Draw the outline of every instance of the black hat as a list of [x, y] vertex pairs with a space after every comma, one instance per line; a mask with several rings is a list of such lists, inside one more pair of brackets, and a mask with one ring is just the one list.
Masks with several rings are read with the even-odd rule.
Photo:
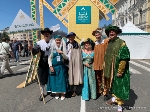
[[65, 37], [67, 38], [71, 36], [75, 36], [77, 35], [73, 32], [71, 32]]
[[122, 31], [119, 27], [115, 26], [109, 25], [105, 30], [106, 35], [109, 36], [109, 32], [112, 30], [116, 31], [118, 34], [122, 33]]
[[52, 34], [53, 32], [53, 30], [48, 29], [50, 28], [46, 28], [43, 30], [41, 30], [41, 34], [45, 35], [44, 34], [44, 33], [48, 33]]

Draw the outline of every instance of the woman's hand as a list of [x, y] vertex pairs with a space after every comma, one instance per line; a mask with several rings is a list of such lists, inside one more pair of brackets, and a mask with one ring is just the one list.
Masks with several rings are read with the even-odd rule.
[[50, 71], [53, 72], [54, 72], [54, 69], [51, 65], [50, 67]]
[[90, 66], [87, 62], [85, 65], [86, 67], [90, 67]]
[[63, 51], [62, 51], [58, 49], [57, 52], [61, 54], [63, 54]]

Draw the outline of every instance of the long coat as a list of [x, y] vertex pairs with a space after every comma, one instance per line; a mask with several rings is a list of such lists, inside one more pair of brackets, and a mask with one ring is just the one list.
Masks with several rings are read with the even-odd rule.
[[83, 70], [82, 55], [82, 51], [79, 47], [78, 49], [71, 49], [70, 59], [69, 64], [69, 84], [72, 85], [78, 85], [83, 83]]

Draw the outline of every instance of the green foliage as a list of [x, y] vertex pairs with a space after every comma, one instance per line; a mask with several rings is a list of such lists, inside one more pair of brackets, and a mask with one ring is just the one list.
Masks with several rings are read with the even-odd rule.
[[7, 32], [2, 32], [4, 33], [0, 33], [0, 40], [3, 38], [7, 38], [5, 39], [10, 40], [10, 37], [9, 37]]

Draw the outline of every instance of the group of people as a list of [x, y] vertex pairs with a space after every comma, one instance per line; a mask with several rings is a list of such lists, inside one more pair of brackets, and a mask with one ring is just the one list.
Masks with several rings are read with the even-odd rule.
[[[61, 100], [65, 100], [65, 94], [72, 90], [72, 97], [75, 97], [77, 92], [77, 86], [82, 85], [82, 100], [88, 100], [92, 99], [96, 100], [100, 95], [103, 95], [107, 105], [118, 104], [118, 112], [122, 112], [123, 100], [129, 100], [130, 82], [129, 65], [130, 57], [130, 53], [128, 48], [124, 40], [120, 39], [118, 35], [123, 32], [116, 26], [109, 26], [105, 31], [108, 38], [102, 40], [102, 29], [98, 28], [92, 32], [92, 35], [96, 37], [96, 42], [89, 38], [85, 41], [80, 44], [76, 41], [75, 42], [76, 35], [74, 32], [70, 32], [67, 36], [68, 42], [65, 42], [61, 35], [56, 35], [52, 38], [49, 36], [54, 32], [46, 28], [40, 32], [44, 35], [44, 38], [36, 43], [32, 49], [32, 54], [35, 55], [40, 53], [40, 59], [38, 65], [38, 76], [41, 89], [41, 94], [39, 100], [41, 101], [43, 100], [45, 84], [46, 86], [47, 95], [54, 93], [56, 99], [59, 99], [61, 94]], [[109, 94], [112, 94], [112, 97], [109, 101]]]
[[25, 39], [23, 47], [22, 45], [15, 37], [14, 39], [10, 41], [10, 40], [6, 38], [2, 38], [0, 45], [0, 59], [2, 62], [1, 68], [0, 71], [0, 79], [3, 78], [4, 78], [4, 72], [6, 68], [11, 75], [12, 75], [14, 74], [11, 68], [10, 69], [9, 61], [10, 63], [10, 58], [15, 58], [17, 63], [18, 61], [19, 63], [19, 55], [24, 48], [23, 58], [24, 57], [26, 57], [24, 56], [28, 57], [28, 43]]
[[[21, 56], [26, 57], [24, 56], [28, 57], [29, 53], [28, 46], [28, 41], [26, 40], [25, 39], [22, 46], [22, 43], [15, 38], [12, 40], [11, 40], [10, 44], [9, 44], [13, 52], [14, 57], [16, 60], [16, 62], [19, 62], [19, 56]], [[23, 55], [21, 55], [22, 49], [23, 51]]]

